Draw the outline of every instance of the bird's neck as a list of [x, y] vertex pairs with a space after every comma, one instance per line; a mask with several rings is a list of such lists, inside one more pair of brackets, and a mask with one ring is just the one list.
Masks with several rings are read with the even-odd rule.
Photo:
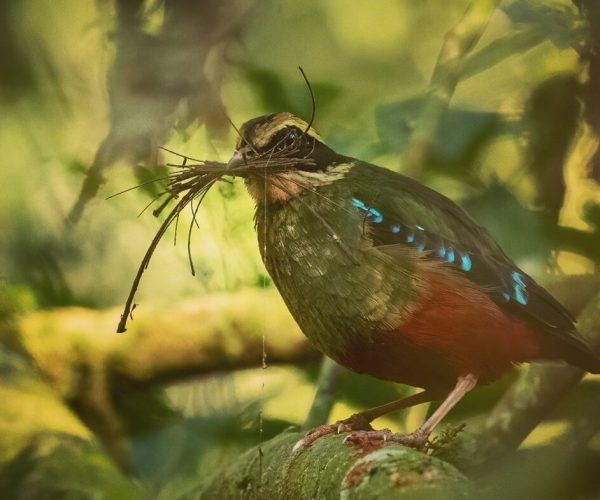
[[274, 179], [255, 177], [251, 177], [246, 180], [246, 188], [258, 207], [264, 207], [270, 204], [278, 204], [287, 202], [292, 198], [300, 195], [306, 188], [297, 177], [287, 173], [285, 176], [281, 175]]
[[350, 163], [342, 163], [324, 170], [309, 171], [295, 170], [263, 176], [251, 176], [246, 179], [246, 185], [250, 195], [258, 206], [264, 206], [270, 204], [286, 203], [296, 197], [308, 192], [316, 193], [322, 188], [342, 180], [354, 165]]

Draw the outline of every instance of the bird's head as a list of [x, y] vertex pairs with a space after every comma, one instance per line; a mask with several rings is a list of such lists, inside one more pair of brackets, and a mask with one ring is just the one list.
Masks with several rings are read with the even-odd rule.
[[240, 135], [235, 152], [228, 164], [227, 168], [230, 174], [244, 178], [250, 193], [257, 203], [284, 202], [308, 189], [312, 190], [335, 181], [343, 174], [345, 157], [339, 155], [326, 145], [318, 134], [304, 121], [290, 113], [285, 112], [258, 117], [248, 121], [240, 128]]

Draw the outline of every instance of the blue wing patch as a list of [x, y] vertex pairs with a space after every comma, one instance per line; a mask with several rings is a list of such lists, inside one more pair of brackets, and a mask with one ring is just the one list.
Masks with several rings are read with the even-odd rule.
[[352, 205], [362, 212], [368, 221], [374, 224], [374, 241], [375, 245], [406, 244], [422, 252], [428, 251], [428, 257], [443, 261], [470, 275], [474, 282], [484, 286], [496, 286], [496, 297], [499, 302], [506, 303], [513, 301], [521, 306], [526, 306], [529, 301], [528, 281], [526, 276], [514, 269], [507, 269], [500, 272], [484, 260], [466, 251], [460, 249], [460, 245], [442, 238], [433, 233], [427, 231], [422, 225], [408, 225], [395, 221], [389, 225], [384, 223], [384, 216], [378, 209], [368, 206], [362, 199], [352, 198]]
[[473, 261], [468, 252], [464, 251], [458, 250], [456, 245], [427, 231], [423, 226], [417, 225], [412, 226], [399, 223], [395, 221], [391, 225], [383, 224], [385, 218], [380, 211], [367, 205], [363, 200], [354, 197], [351, 201], [353, 206], [363, 213], [367, 220], [372, 223], [377, 225], [377, 235], [385, 235], [384, 241], [376, 241], [376, 244], [405, 243], [417, 249], [422, 252], [428, 251], [433, 255], [442, 260], [467, 273], [473, 269]]

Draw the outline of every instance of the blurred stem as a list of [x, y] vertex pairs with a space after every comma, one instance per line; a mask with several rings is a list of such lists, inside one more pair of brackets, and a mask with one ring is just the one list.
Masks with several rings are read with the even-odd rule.
[[416, 178], [421, 176], [423, 168], [429, 157], [442, 118], [448, 107], [453, 94], [461, 76], [468, 55], [475, 46], [485, 31], [491, 16], [501, 0], [474, 0], [470, 4], [462, 18], [456, 26], [446, 33], [432, 76], [427, 98], [419, 120], [414, 130], [409, 147], [405, 155], [403, 169], [406, 174]]
[[596, 149], [588, 165], [588, 176], [600, 184], [600, 57], [600, 3], [595, 0], [572, 0], [587, 22], [588, 26], [588, 38], [587, 43], [579, 49], [581, 65], [586, 69], [586, 75], [582, 84], [580, 96], [584, 104], [584, 117], [594, 133], [598, 142]]
[[[515, 383], [507, 392], [492, 411], [479, 426], [462, 436], [458, 444], [464, 447], [459, 460], [465, 466], [478, 467], [491, 461], [497, 461], [507, 454], [515, 450], [528, 435], [555, 407], [573, 387], [575, 387], [585, 374], [582, 370], [569, 366], [537, 365], [533, 364]], [[588, 304], [580, 315], [579, 330], [595, 349], [600, 349], [600, 293]]]
[[578, 229], [571, 227], [557, 226], [549, 232], [553, 247], [559, 250], [572, 252], [583, 256], [597, 263], [600, 263], [600, 234], [597, 232], [591, 232]]
[[324, 356], [322, 362], [319, 375], [315, 397], [308, 415], [302, 429], [308, 430], [318, 426], [326, 424], [332, 409], [336, 401], [340, 382], [345, 373], [345, 369], [329, 358]]

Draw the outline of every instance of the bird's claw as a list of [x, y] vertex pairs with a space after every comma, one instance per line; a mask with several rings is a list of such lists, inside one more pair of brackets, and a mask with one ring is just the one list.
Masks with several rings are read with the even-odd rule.
[[330, 425], [322, 425], [311, 430], [300, 440], [293, 446], [293, 451], [296, 451], [302, 448], [308, 447], [313, 444], [316, 440], [324, 436], [332, 434], [339, 434], [360, 431], [367, 431], [375, 432], [366, 417], [358, 413], [346, 419], [342, 420]]
[[421, 432], [417, 431], [409, 434], [394, 434], [390, 439], [390, 441], [421, 451], [425, 451], [429, 442], [429, 436]]
[[366, 445], [372, 446], [377, 445], [382, 445], [389, 441], [393, 437], [393, 433], [388, 429], [381, 429], [383, 430], [355, 431], [351, 432], [343, 441], [344, 444], [350, 444], [362, 447]]
[[410, 434], [394, 434], [388, 429], [373, 431], [352, 431], [344, 440], [344, 444], [349, 444], [362, 449], [369, 449], [378, 448], [386, 444], [391, 442], [400, 444], [404, 446], [413, 448], [420, 451], [426, 451], [428, 440], [428, 436], [418, 431]]

